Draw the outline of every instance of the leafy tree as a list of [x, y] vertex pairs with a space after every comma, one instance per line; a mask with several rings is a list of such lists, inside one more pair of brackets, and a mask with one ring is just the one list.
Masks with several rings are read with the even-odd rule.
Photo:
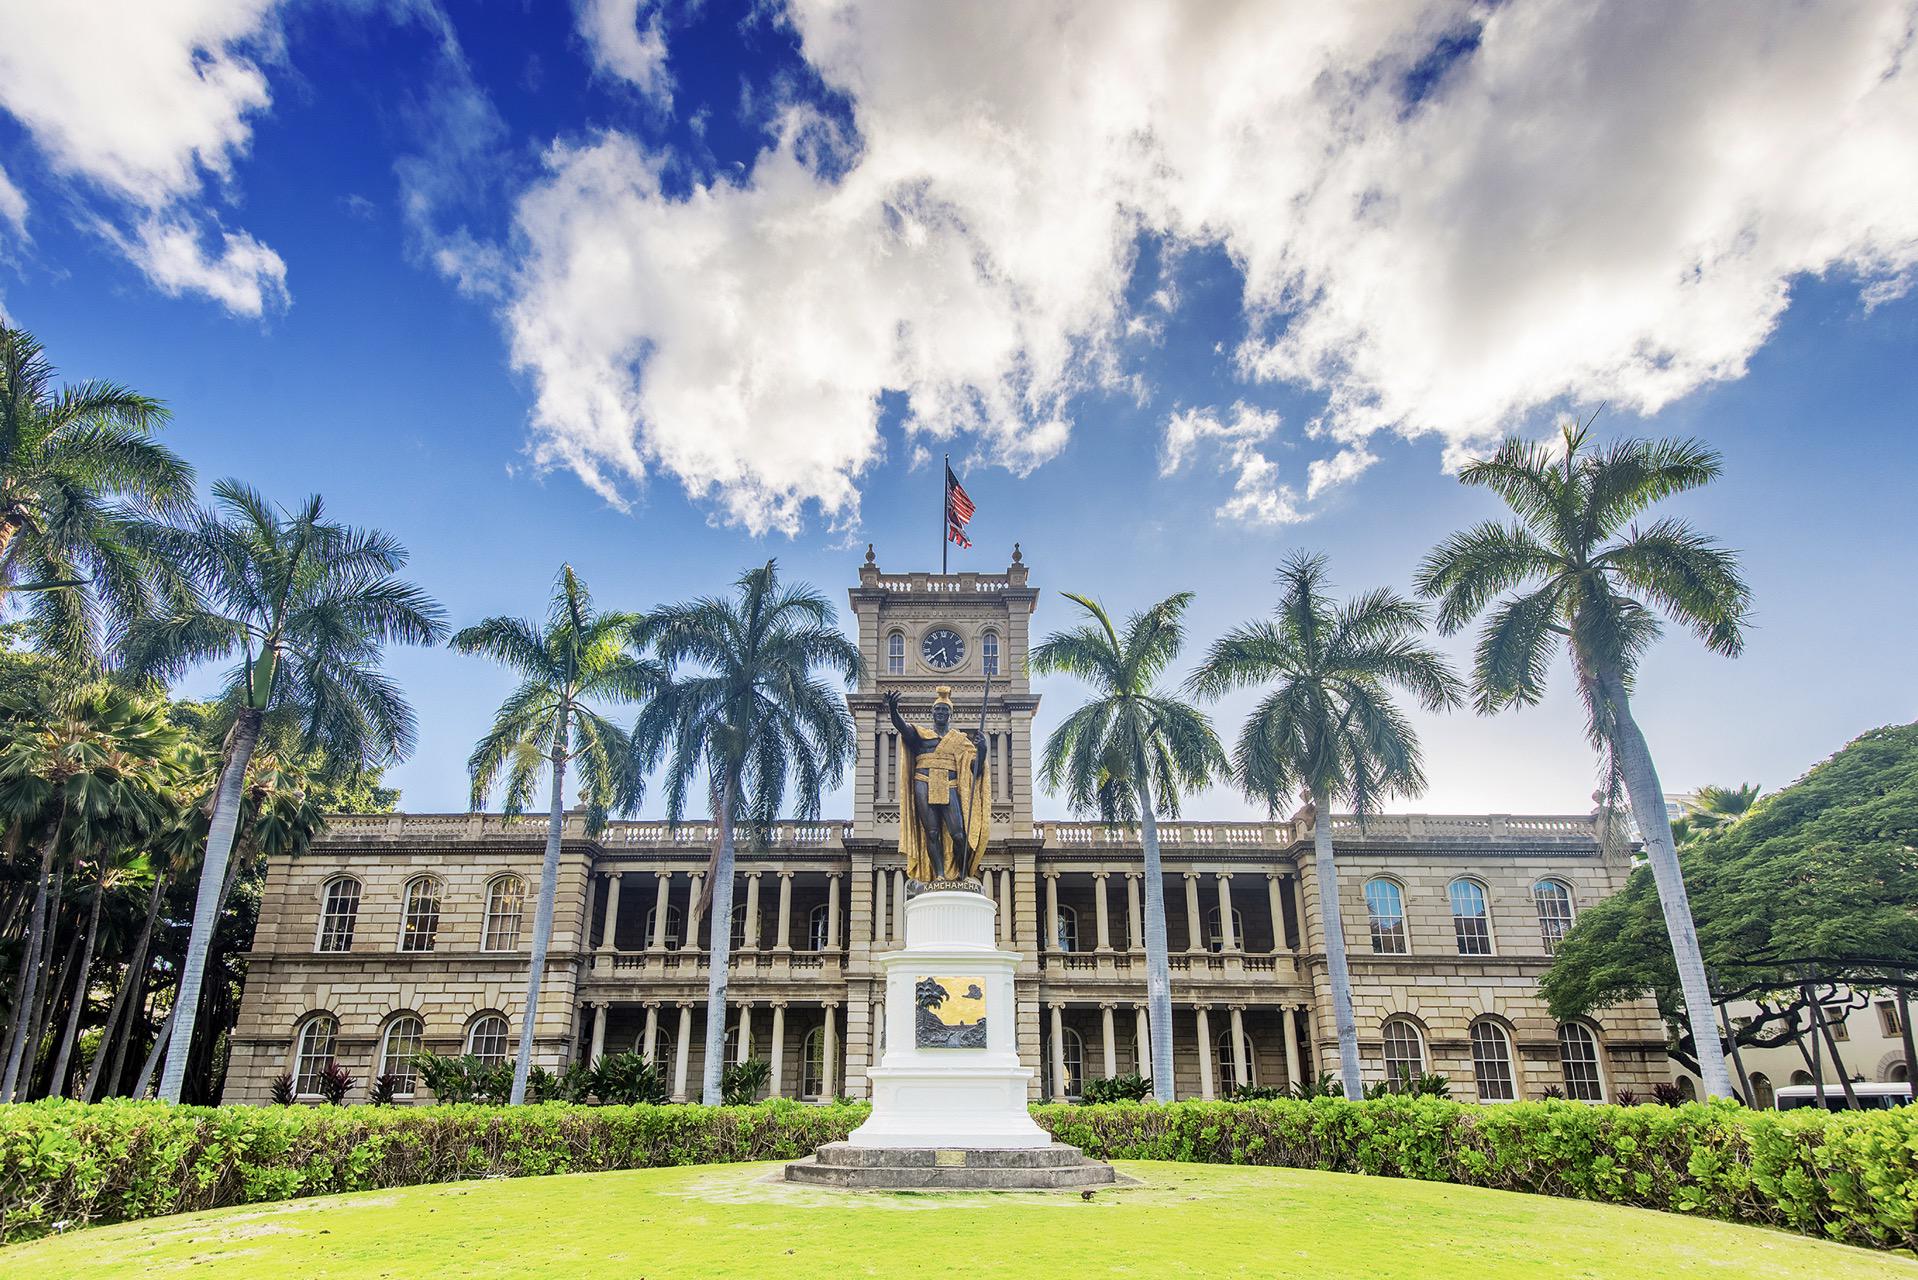
[[1410, 693], [1429, 711], [1454, 706], [1462, 699], [1462, 687], [1439, 653], [1420, 641], [1425, 621], [1423, 607], [1387, 589], [1374, 590], [1340, 605], [1328, 598], [1325, 558], [1298, 552], [1279, 570], [1280, 601], [1271, 619], [1238, 626], [1214, 644], [1190, 685], [1201, 696], [1215, 697], [1235, 688], [1271, 685], [1244, 725], [1234, 747], [1233, 764], [1241, 788], [1275, 812], [1301, 790], [1312, 805], [1316, 871], [1344, 1094], [1355, 1101], [1363, 1095], [1332, 832], [1334, 802], [1348, 802], [1362, 822], [1385, 797], [1416, 794], [1425, 786], [1416, 735], [1391, 698], [1394, 690]]
[[709, 597], [659, 608], [635, 628], [635, 639], [665, 663], [671, 676], [642, 710], [633, 734], [642, 771], [663, 765], [668, 817], [675, 825], [683, 818], [689, 791], [705, 782], [719, 834], [703, 892], [710, 904], [711, 942], [702, 1099], [708, 1106], [722, 1103], [736, 828], [743, 821], [756, 833], [770, 829], [789, 790], [797, 818], [816, 818], [824, 789], [838, 785], [854, 755], [854, 730], [842, 691], [814, 673], [822, 667], [851, 685], [863, 668], [857, 648], [836, 629], [834, 608], [809, 584], [784, 585], [771, 560], [741, 575], [730, 598]]
[[110, 633], [126, 628], [151, 607], [143, 524], [148, 518], [182, 511], [191, 500], [192, 469], [152, 437], [168, 420], [167, 410], [157, 401], [111, 382], [91, 381], [55, 388], [53, 367], [32, 334], [0, 323], [0, 605], [16, 593], [30, 594], [28, 633], [32, 643], [64, 664], [84, 664], [98, 657]]
[[1761, 788], [1756, 784], [1747, 783], [1731, 788], [1712, 785], [1702, 787], [1690, 798], [1681, 802], [1682, 815], [1673, 821], [1674, 838], [1682, 845], [1707, 833], [1723, 829], [1745, 816], [1760, 798]]
[[526, 998], [509, 1101], [516, 1106], [525, 1100], [530, 1069], [535, 1015], [550, 946], [563, 831], [568, 767], [577, 764], [589, 837], [599, 834], [611, 810], [628, 811], [640, 801], [642, 775], [634, 769], [630, 736], [597, 709], [598, 704], [640, 702], [662, 681], [663, 669], [627, 651], [636, 615], [595, 611], [588, 589], [568, 565], [557, 578], [545, 626], [509, 617], [494, 617], [456, 633], [451, 645], [462, 652], [490, 657], [521, 677], [469, 759], [472, 805], [479, 810], [504, 776], [506, 814], [519, 815], [533, 798], [541, 773], [550, 770], [549, 824], [532, 942]]
[[1695, 928], [1653, 757], [1629, 706], [1639, 662], [1661, 632], [1658, 612], [1692, 631], [1711, 650], [1731, 657], [1741, 652], [1749, 595], [1732, 553], [1682, 521], [1666, 518], [1640, 529], [1635, 518], [1663, 497], [1700, 487], [1720, 475], [1720, 455], [1695, 440], [1623, 440], [1601, 450], [1588, 446], [1587, 430], [1568, 423], [1558, 448], [1509, 436], [1489, 458], [1464, 467], [1461, 481], [1492, 490], [1519, 517], [1513, 524], [1485, 523], [1446, 538], [1424, 561], [1417, 579], [1420, 593], [1437, 600], [1440, 630], [1453, 634], [1489, 608], [1477, 647], [1474, 680], [1475, 705], [1483, 715], [1539, 701], [1552, 658], [1563, 644], [1570, 652], [1593, 746], [1603, 754], [1608, 793], [1622, 781], [1636, 816], [1659, 892], [1706, 1088], [1713, 1097], [1730, 1097], [1730, 1084], [1713, 1026], [1713, 1009]]
[[1122, 635], [1100, 604], [1086, 597], [1064, 593], [1090, 617], [1084, 625], [1050, 636], [1029, 655], [1034, 673], [1071, 673], [1094, 687], [1095, 695], [1049, 736], [1040, 776], [1049, 791], [1064, 789], [1075, 813], [1096, 813], [1107, 824], [1139, 822], [1144, 862], [1144, 932], [1148, 966], [1148, 1015], [1155, 1098], [1168, 1103], [1173, 1097], [1170, 985], [1163, 875], [1157, 820], [1159, 812], [1176, 819], [1183, 791], [1201, 788], [1230, 771], [1222, 745], [1204, 713], [1159, 688], [1155, 683], [1177, 656], [1184, 642], [1183, 617], [1194, 596], [1180, 593], [1128, 618]]
[[[1868, 984], [1893, 969], [1918, 967], [1918, 767], [1918, 724], [1877, 729], [1862, 735], [1792, 785], [1758, 802], [1742, 820], [1685, 848], [1682, 865], [1699, 923], [1698, 939], [1703, 961], [1726, 989], [1788, 993], [1778, 1008], [1734, 1032], [1740, 1043], [1769, 1047], [1799, 1035], [1799, 985], [1805, 968], [1814, 966], [1820, 981]], [[1621, 892], [1586, 909], [1562, 941], [1541, 985], [1554, 1017], [1567, 1020], [1650, 992], [1670, 1019], [1688, 1005], [1665, 933], [1655, 878], [1648, 866], [1636, 869]], [[1675, 1048], [1681, 1060], [1694, 1066], [1698, 1042], [1686, 1034]]]
[[385, 643], [435, 644], [445, 633], [441, 610], [424, 592], [394, 576], [407, 560], [405, 551], [393, 537], [328, 521], [318, 495], [289, 513], [235, 480], [214, 485], [214, 503], [152, 533], [151, 546], [176, 571], [167, 610], [136, 625], [127, 645], [128, 665], [136, 672], [171, 680], [202, 663], [240, 658], [228, 673], [223, 700], [233, 707], [233, 726], [223, 745], [221, 768], [160, 1089], [163, 1100], [180, 1100], [206, 963], [221, 905], [249, 764], [268, 719], [282, 721], [342, 771], [401, 760], [414, 742], [414, 718], [400, 690], [379, 669]]

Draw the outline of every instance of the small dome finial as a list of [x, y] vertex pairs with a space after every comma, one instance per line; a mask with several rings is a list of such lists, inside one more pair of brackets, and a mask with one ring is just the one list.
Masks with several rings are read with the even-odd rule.
[[872, 543], [869, 543], [865, 557], [865, 562], [869, 565], [876, 563], [875, 551]]
[[1020, 543], [1015, 542], [1012, 558], [1014, 564], [1022, 563], [1022, 555]]

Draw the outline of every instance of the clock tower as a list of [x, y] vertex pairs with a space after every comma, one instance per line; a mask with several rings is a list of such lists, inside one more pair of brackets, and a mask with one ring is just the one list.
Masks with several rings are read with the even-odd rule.
[[1009, 567], [1001, 573], [885, 573], [869, 547], [857, 586], [849, 592], [866, 672], [848, 702], [856, 724], [858, 755], [854, 802], [854, 838], [896, 841], [904, 780], [898, 776], [897, 736], [888, 723], [881, 698], [891, 690], [901, 693], [901, 714], [912, 724], [928, 723], [936, 687], [951, 686], [954, 727], [969, 731], [978, 729], [981, 697], [990, 676], [990, 700], [986, 710], [986, 765], [991, 778], [993, 840], [1024, 839], [1031, 836], [1031, 719], [1039, 699], [1031, 693], [1026, 667], [1029, 623], [1039, 593], [1027, 585], [1027, 569], [1016, 544]]

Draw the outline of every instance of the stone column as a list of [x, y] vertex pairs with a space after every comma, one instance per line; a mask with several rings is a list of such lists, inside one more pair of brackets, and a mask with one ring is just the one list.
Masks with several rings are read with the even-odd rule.
[[692, 1006], [688, 1003], [680, 1003], [679, 1007], [679, 1020], [674, 1069], [673, 1090], [672, 1099], [682, 1102], [686, 1100], [689, 1053], [692, 1031]]
[[781, 953], [790, 952], [790, 927], [793, 871], [778, 871], [779, 881], [778, 912], [775, 943], [775, 951]]
[[751, 1026], [752, 1006], [751, 1001], [743, 1001], [739, 1003], [738, 1028], [738, 1044], [735, 1057], [735, 1062], [742, 1063], [752, 1057], [752, 1030]]
[[1060, 922], [1057, 881], [1060, 873], [1051, 871], [1043, 872], [1046, 882], [1047, 929], [1044, 950], [1056, 953], [1060, 948]]
[[617, 942], [616, 938], [620, 904], [620, 893], [623, 873], [613, 872], [607, 876], [607, 904], [600, 949], [617, 951]]
[[873, 1056], [875, 1060], [882, 1059], [886, 1046], [886, 1003], [882, 1000], [875, 1003], [873, 1010], [873, 1027], [872, 1040], [874, 1048]]
[[1099, 953], [1111, 952], [1110, 939], [1109, 910], [1107, 899], [1107, 885], [1109, 873], [1101, 871], [1093, 873], [1096, 923], [1096, 946]]
[[1286, 934], [1283, 909], [1282, 877], [1277, 873], [1267, 873], [1269, 904], [1274, 939], [1272, 950], [1274, 955], [1280, 954], [1286, 951]]
[[1196, 1026], [1199, 1043], [1199, 1058], [1201, 1099], [1213, 1100], [1215, 1096], [1213, 1069], [1213, 1049], [1209, 1023], [1209, 1005], [1196, 1005]]
[[836, 1015], [838, 1006], [837, 1002], [825, 1002], [824, 1009], [822, 1099], [830, 1100], [837, 1096], [837, 1059], [838, 1055]]
[[1238, 951], [1238, 944], [1231, 900], [1231, 873], [1221, 872], [1215, 875], [1221, 920], [1222, 951], [1228, 953]]
[[828, 920], [826, 938], [826, 949], [828, 953], [836, 955], [840, 952], [841, 874], [836, 871], [828, 875]]
[[907, 932], [906, 919], [907, 895], [907, 879], [905, 870], [901, 868], [894, 872], [893, 894], [894, 940], [901, 946], [905, 945]]
[[1063, 1044], [1063, 1006], [1055, 1002], [1051, 1007], [1051, 1045], [1053, 1092], [1053, 1101], [1064, 1101], [1067, 1096], [1066, 1062]]
[[762, 873], [754, 872], [746, 874], [747, 881], [743, 917], [744, 932], [740, 950], [744, 952], [757, 952], [761, 936], [761, 918], [759, 906], [759, 887]]
[[1281, 1019], [1281, 1026], [1283, 1033], [1288, 1084], [1298, 1083], [1300, 1077], [1300, 1065], [1298, 1046], [1303, 1019], [1303, 1010], [1295, 1006], [1285, 1010]]
[[999, 922], [999, 934], [1001, 941], [1008, 944], [1012, 942], [1016, 931], [1014, 874], [1009, 866], [998, 873], [997, 895]]
[[785, 1031], [784, 1026], [785, 1001], [777, 1001], [772, 1004], [771, 1042], [769, 1057], [769, 1097], [784, 1097], [783, 1077]]
[[1195, 872], [1184, 872], [1186, 905], [1188, 921], [1188, 951], [1195, 954], [1203, 952], [1207, 947], [1200, 907], [1198, 887], [1199, 873]]
[[1230, 1011], [1230, 1029], [1233, 1069], [1236, 1083], [1242, 1086], [1250, 1082], [1245, 1047], [1243, 1020], [1243, 1005], [1232, 1005]]
[[[650, 949], [656, 952], [665, 950], [667, 933], [667, 920], [670, 903], [672, 871], [661, 871], [656, 874], [656, 903], [654, 911], [654, 926], [649, 945]], [[683, 946], [690, 939], [682, 939]]]
[[1104, 1074], [1109, 1078], [1117, 1075], [1117, 1064], [1115, 1038], [1115, 1025], [1114, 1004], [1104, 1001], [1100, 1006], [1102, 1018]]
[[1137, 1072], [1141, 1077], [1150, 1077], [1152, 1068], [1149, 1015], [1147, 1006], [1139, 1003], [1135, 1008]]
[[595, 1012], [590, 1052], [587, 1061], [589, 1067], [595, 1064], [602, 1058], [604, 1051], [605, 1033], [610, 1011], [610, 1003], [601, 1002], [593, 1006]]
[[1134, 952], [1144, 950], [1143, 923], [1141, 903], [1141, 888], [1142, 874], [1129, 871], [1126, 875], [1127, 899], [1128, 946]]
[[704, 871], [690, 872], [687, 901], [688, 906], [684, 917], [686, 924], [682, 948], [698, 951], [698, 933], [704, 916], [699, 904], [703, 887]]
[[658, 1002], [646, 1002], [645, 1007], [645, 1020], [642, 1043], [642, 1058], [646, 1063], [656, 1063], [658, 1020]]
[[874, 882], [875, 886], [873, 920], [873, 940], [876, 945], [887, 941], [889, 916], [888, 895], [889, 873], [883, 869], [875, 870]]

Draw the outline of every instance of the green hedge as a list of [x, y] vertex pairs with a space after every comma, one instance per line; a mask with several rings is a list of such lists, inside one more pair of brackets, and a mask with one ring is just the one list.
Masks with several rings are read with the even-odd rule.
[[[1406, 1177], [1611, 1202], [1779, 1227], [1859, 1245], [1918, 1250], [1918, 1108], [1869, 1113], [1755, 1112], [1728, 1105], [1615, 1107], [1543, 1101], [1484, 1107], [1425, 1097], [1352, 1103], [1324, 1099], [1034, 1107], [1035, 1117], [1061, 1139], [1108, 1158], [1266, 1165]], [[793, 1159], [844, 1135], [868, 1114], [863, 1103], [817, 1107], [780, 1102], [738, 1108], [527, 1106], [180, 1108], [140, 1101], [85, 1105], [64, 1101], [0, 1107], [0, 1242], [69, 1227], [291, 1197], [468, 1179], [752, 1160]]]

